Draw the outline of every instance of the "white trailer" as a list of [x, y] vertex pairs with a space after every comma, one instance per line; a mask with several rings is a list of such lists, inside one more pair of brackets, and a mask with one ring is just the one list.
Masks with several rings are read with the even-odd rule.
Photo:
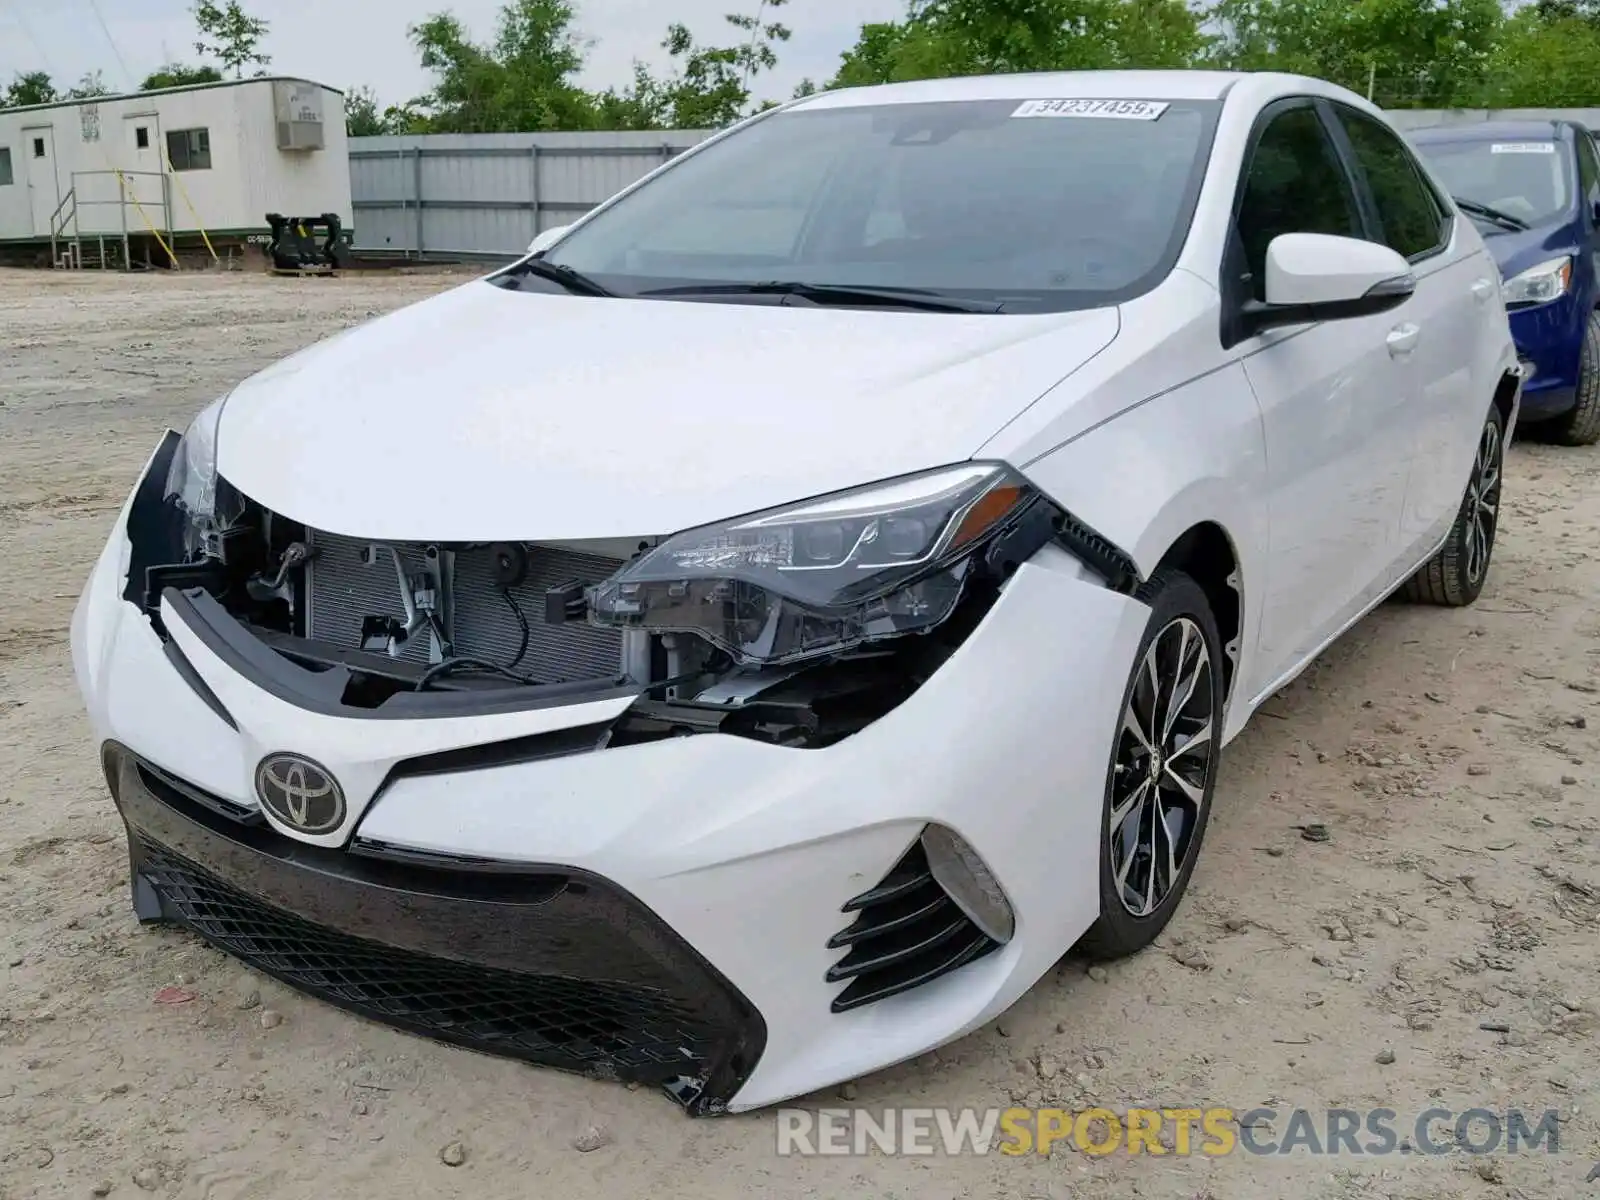
[[304, 217], [335, 214], [348, 232], [352, 223], [351, 186], [342, 92], [309, 81], [285, 78], [259, 78], [0, 110], [0, 261], [38, 261], [59, 265], [173, 265], [179, 256], [227, 254], [244, 245], [268, 241], [268, 213]]

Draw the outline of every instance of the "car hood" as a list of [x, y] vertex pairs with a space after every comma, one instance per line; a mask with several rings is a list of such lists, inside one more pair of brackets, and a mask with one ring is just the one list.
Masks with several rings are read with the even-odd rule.
[[513, 292], [480, 280], [335, 336], [276, 364], [240, 385], [225, 401], [218, 429], [218, 469], [235, 487], [266, 507], [314, 528], [378, 540], [442, 541], [567, 540], [660, 535], [843, 488], [967, 459], [1009, 420], [1113, 341], [1119, 325], [1115, 308], [1056, 314], [1002, 316], [590, 298]]
[[1486, 247], [1505, 280], [1509, 280], [1521, 272], [1561, 254], [1574, 252], [1579, 237], [1572, 225], [1555, 223], [1537, 226], [1528, 231], [1505, 231], [1484, 222], [1477, 225]]

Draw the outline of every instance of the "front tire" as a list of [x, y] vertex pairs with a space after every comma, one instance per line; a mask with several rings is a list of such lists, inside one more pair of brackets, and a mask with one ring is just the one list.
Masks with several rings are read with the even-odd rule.
[[1497, 533], [1504, 455], [1504, 420], [1497, 407], [1492, 405], [1481, 431], [1471, 475], [1455, 521], [1443, 545], [1401, 588], [1399, 594], [1404, 600], [1447, 607], [1464, 607], [1475, 602], [1485, 583]]
[[1588, 446], [1600, 441], [1600, 313], [1592, 313], [1589, 319], [1581, 355], [1574, 407], [1546, 424], [1552, 441], [1568, 446]]
[[1100, 839], [1100, 917], [1080, 942], [1080, 950], [1093, 959], [1123, 958], [1147, 947], [1167, 925], [1187, 888], [1208, 824], [1220, 749], [1224, 701], [1222, 644], [1216, 621], [1205, 593], [1190, 576], [1162, 568], [1136, 594], [1152, 609], [1123, 698], [1107, 776]]

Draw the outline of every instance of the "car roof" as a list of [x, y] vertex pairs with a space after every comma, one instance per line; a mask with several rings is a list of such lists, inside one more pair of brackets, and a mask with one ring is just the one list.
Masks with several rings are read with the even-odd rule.
[[1122, 70], [1027, 73], [947, 78], [839, 89], [816, 94], [791, 104], [791, 109], [812, 109], [920, 102], [1092, 98], [1098, 99], [1221, 100], [1238, 84], [1248, 81], [1264, 101], [1275, 94], [1316, 94], [1355, 103], [1364, 108], [1371, 108], [1363, 99], [1334, 84], [1308, 77], [1276, 73], [1180, 69], [1176, 70]]
[[1563, 129], [1573, 127], [1571, 123], [1550, 119], [1537, 120], [1512, 120], [1460, 123], [1426, 127], [1409, 131], [1408, 136], [1415, 143], [1469, 142], [1507, 140], [1549, 139], [1561, 136]]

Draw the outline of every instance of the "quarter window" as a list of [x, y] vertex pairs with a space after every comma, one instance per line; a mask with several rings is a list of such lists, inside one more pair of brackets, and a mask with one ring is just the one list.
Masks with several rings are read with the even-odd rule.
[[1272, 118], [1262, 131], [1250, 160], [1237, 216], [1237, 230], [1245, 262], [1245, 281], [1256, 300], [1264, 300], [1266, 252], [1273, 239], [1283, 234], [1299, 232], [1362, 238], [1363, 232], [1351, 185], [1318, 113], [1309, 104], [1284, 111]]
[[208, 128], [196, 128], [169, 131], [166, 136], [169, 161], [173, 171], [208, 170], [212, 165]]
[[1338, 112], [1375, 203], [1383, 235], [1381, 240], [1410, 261], [1442, 249], [1448, 237], [1444, 212], [1408, 150], [1398, 136], [1381, 123], [1354, 110], [1341, 108]]

